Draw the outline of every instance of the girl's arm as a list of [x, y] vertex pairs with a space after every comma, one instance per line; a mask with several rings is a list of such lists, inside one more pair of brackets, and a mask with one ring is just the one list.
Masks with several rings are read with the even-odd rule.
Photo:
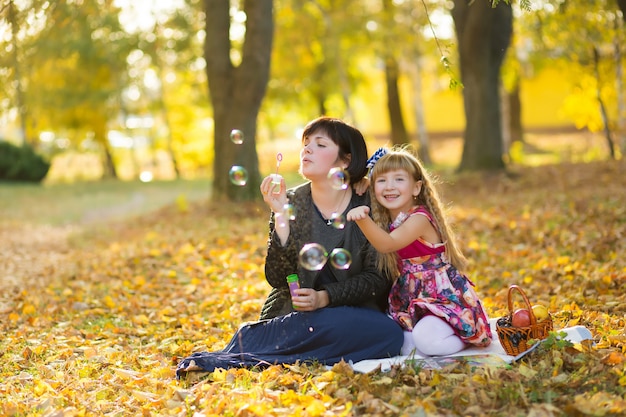
[[357, 207], [349, 212], [347, 216], [347, 220], [354, 220], [367, 238], [378, 252], [383, 253], [388, 253], [397, 251], [407, 246], [418, 238], [421, 238], [433, 244], [440, 243], [437, 232], [425, 216], [419, 215], [410, 216], [404, 223], [390, 233], [381, 228], [368, 216], [369, 208], [365, 207]]

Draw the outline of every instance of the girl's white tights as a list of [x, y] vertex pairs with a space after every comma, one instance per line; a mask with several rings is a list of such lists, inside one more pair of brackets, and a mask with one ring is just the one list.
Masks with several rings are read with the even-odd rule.
[[436, 356], [449, 355], [460, 351], [467, 346], [454, 332], [451, 326], [444, 320], [438, 317], [431, 315], [427, 315], [418, 321], [411, 332], [407, 331], [404, 332], [404, 343], [401, 350], [401, 355], [411, 355], [415, 349], [419, 353], [429, 356]]

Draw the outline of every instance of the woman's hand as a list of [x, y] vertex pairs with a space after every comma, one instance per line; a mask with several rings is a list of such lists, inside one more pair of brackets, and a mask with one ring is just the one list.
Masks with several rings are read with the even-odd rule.
[[286, 186], [284, 178], [282, 176], [275, 174], [271, 174], [264, 178], [260, 186], [261, 193], [265, 202], [274, 213], [282, 213], [286, 204], [288, 202], [286, 194]]
[[275, 230], [281, 245], [285, 245], [288, 239], [290, 232], [289, 220], [285, 212], [285, 207], [288, 203], [286, 191], [286, 185], [283, 177], [277, 174], [271, 174], [263, 179], [260, 188], [263, 198], [265, 202], [275, 214]]
[[364, 219], [369, 216], [370, 208], [367, 206], [359, 206], [352, 209], [347, 213], [346, 218], [349, 221], [355, 221]]
[[296, 296], [292, 297], [292, 302], [297, 311], [314, 311], [325, 307], [329, 305], [329, 300], [327, 291], [323, 290], [319, 291], [309, 288], [294, 289]]

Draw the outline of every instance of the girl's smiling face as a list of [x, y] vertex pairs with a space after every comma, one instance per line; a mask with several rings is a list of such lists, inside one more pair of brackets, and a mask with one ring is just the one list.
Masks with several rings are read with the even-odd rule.
[[401, 212], [407, 212], [414, 206], [414, 199], [419, 193], [421, 189], [422, 181], [415, 181], [409, 173], [405, 170], [393, 170], [378, 175], [375, 180], [374, 185], [374, 193], [377, 201], [390, 212], [392, 219], [396, 217]]

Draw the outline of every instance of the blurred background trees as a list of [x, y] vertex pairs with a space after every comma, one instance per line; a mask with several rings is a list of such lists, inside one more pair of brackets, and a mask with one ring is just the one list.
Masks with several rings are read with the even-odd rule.
[[[624, 34], [623, 2], [615, 0], [576, 2], [564, 0], [516, 1], [352, 0], [145, 0], [2, 0], [0, 8], [0, 118], [0, 137], [19, 146], [29, 146], [56, 163], [76, 164], [82, 155], [92, 155], [99, 163], [85, 168], [84, 178], [182, 178], [212, 176], [214, 199], [254, 199], [261, 174], [257, 145], [284, 139], [297, 140], [297, 132], [307, 121], [322, 114], [344, 118], [363, 130], [367, 137], [393, 144], [411, 143], [429, 164], [431, 137], [452, 132], [464, 140], [459, 170], [502, 170], [513, 161], [528, 129], [571, 128], [602, 132], [611, 158], [620, 158], [626, 146], [622, 46]], [[231, 166], [244, 167], [248, 187], [236, 186], [228, 175]], [[241, 130], [244, 140], [240, 145], [230, 139], [231, 130]]]

